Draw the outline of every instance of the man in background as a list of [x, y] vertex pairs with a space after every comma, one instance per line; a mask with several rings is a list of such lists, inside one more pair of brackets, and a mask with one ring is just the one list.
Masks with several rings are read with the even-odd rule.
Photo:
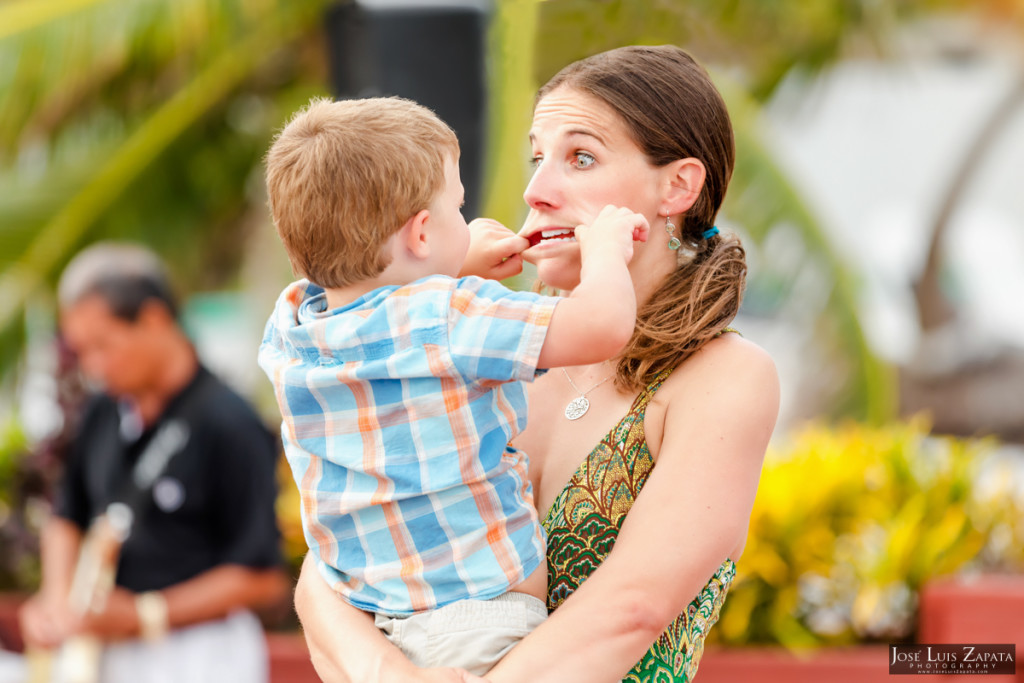
[[[288, 595], [289, 583], [283, 571], [274, 506], [276, 442], [251, 407], [199, 363], [194, 348], [177, 322], [177, 305], [161, 263], [152, 253], [138, 246], [106, 243], [84, 250], [67, 267], [59, 283], [60, 325], [66, 343], [77, 355], [82, 373], [99, 388], [86, 407], [55, 498], [54, 514], [42, 531], [42, 578], [40, 590], [22, 607], [21, 620], [26, 647], [56, 649], [89, 635], [103, 643], [97, 679], [106, 683], [160, 681], [266, 681], [268, 665], [262, 627], [249, 609], [278, 603]], [[87, 532], [98, 516], [120, 528], [130, 521], [126, 537], [116, 556], [115, 585], [104, 602], [83, 613], [75, 608], [72, 581]]]

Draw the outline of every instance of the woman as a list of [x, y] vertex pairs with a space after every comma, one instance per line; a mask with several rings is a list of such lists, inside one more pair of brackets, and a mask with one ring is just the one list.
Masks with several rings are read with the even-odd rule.
[[[531, 386], [529, 426], [513, 445], [529, 453], [534, 497], [548, 532], [549, 618], [486, 675], [489, 681], [691, 681], [697, 668], [706, 632], [716, 619], [743, 549], [763, 457], [778, 411], [778, 382], [773, 363], [762, 350], [726, 328], [739, 308], [745, 273], [744, 251], [735, 238], [720, 234], [713, 225], [732, 172], [734, 151], [731, 127], [725, 106], [704, 70], [678, 47], [624, 47], [573, 63], [540, 90], [530, 135], [536, 169], [524, 195], [531, 211], [518, 238], [502, 240], [503, 257], [519, 252], [536, 266], [543, 284], [569, 291], [580, 281], [579, 248], [569, 237], [574, 226], [589, 221], [607, 204], [625, 206], [648, 217], [652, 232], [646, 244], [637, 244], [630, 269], [638, 300], [638, 321], [632, 341], [614, 362], [549, 371]], [[374, 630], [365, 615], [341, 602], [308, 567], [295, 597], [318, 669], [326, 680], [480, 680], [451, 669], [416, 670]]]

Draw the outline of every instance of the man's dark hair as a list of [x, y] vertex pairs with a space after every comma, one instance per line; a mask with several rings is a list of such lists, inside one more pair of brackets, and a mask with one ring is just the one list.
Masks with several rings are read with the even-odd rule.
[[165, 268], [160, 260], [153, 252], [139, 245], [126, 243], [100, 242], [89, 247], [74, 257], [63, 272], [58, 287], [59, 304], [63, 308], [67, 308], [91, 296], [100, 296], [108, 305], [114, 316], [133, 323], [145, 303], [153, 299], [164, 305], [173, 317], [177, 317], [178, 308], [176, 298]]

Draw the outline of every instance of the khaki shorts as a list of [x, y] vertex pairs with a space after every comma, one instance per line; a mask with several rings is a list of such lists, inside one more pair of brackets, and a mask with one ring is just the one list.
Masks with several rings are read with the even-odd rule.
[[404, 617], [375, 616], [376, 626], [416, 665], [422, 667], [459, 667], [481, 676], [488, 671], [523, 638], [539, 625], [548, 616], [544, 601], [523, 593], [509, 592], [489, 600], [462, 600], [431, 611]]

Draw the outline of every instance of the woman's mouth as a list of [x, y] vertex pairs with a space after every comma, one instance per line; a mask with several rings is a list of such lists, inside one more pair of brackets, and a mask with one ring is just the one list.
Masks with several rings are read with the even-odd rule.
[[542, 242], [561, 241], [575, 241], [574, 233], [574, 229], [555, 229], [551, 230], [543, 230], [535, 232], [528, 237], [530, 243], [530, 247], [534, 247]]

